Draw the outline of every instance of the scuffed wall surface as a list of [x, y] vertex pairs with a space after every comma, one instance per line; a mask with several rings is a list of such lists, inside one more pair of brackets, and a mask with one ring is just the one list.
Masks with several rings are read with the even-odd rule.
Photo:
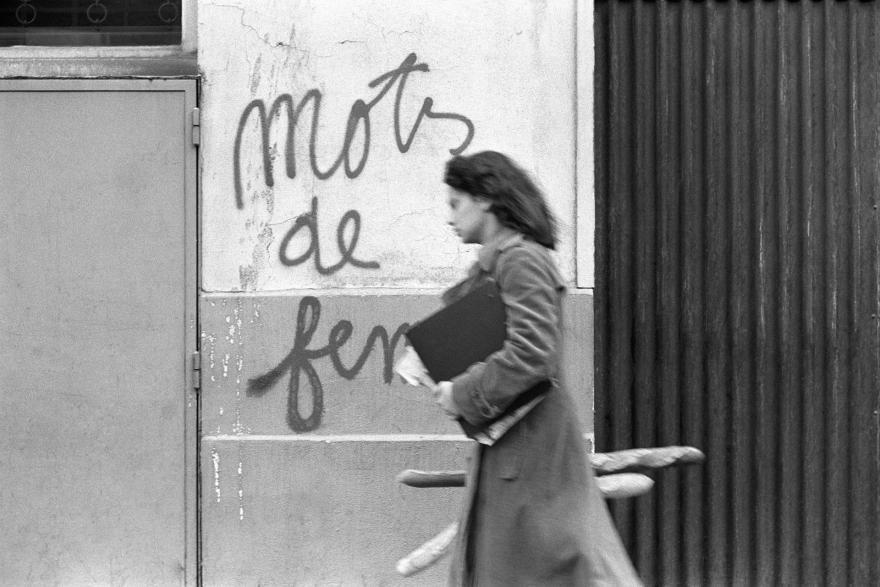
[[[389, 374], [393, 359], [403, 349], [403, 341], [394, 334], [439, 306], [436, 292], [372, 294], [206, 295], [202, 301], [202, 502], [203, 568], [207, 585], [246, 585], [407, 584], [394, 573], [394, 562], [455, 519], [461, 489], [415, 489], [397, 485], [393, 477], [405, 468], [463, 469], [470, 448], [455, 425], [441, 416], [426, 389], [406, 386]], [[565, 329], [564, 378], [577, 400], [581, 420], [591, 425], [593, 366], [592, 294], [571, 292], [564, 307]], [[412, 585], [442, 584], [446, 561], [433, 571], [409, 580]], [[343, 328], [350, 336], [332, 336]]]
[[215, 586], [250, 585], [443, 585], [448, 567], [445, 561], [411, 578], [398, 577], [395, 570], [396, 561], [457, 518], [462, 489], [419, 489], [398, 485], [393, 478], [403, 468], [461, 468], [466, 452], [464, 444], [445, 440], [443, 450], [425, 450], [424, 443], [415, 441], [385, 442], [353, 440], [349, 442], [254, 440], [227, 441], [213, 438], [203, 443], [203, 515], [207, 523], [203, 533], [203, 584]]
[[[461, 489], [420, 490], [396, 485], [394, 477], [402, 468], [464, 468], [469, 446], [454, 424], [444, 419], [425, 390], [403, 386], [390, 372], [405, 326], [439, 307], [439, 291], [462, 277], [475, 251], [459, 244], [447, 226], [443, 165], [453, 151], [502, 150], [520, 161], [541, 182], [561, 223], [562, 241], [557, 258], [569, 283], [574, 284], [575, 183], [574, 64], [575, 2], [317, 2], [203, 0], [199, 6], [199, 66], [203, 77], [202, 114], [202, 516], [203, 572], [206, 585], [432, 585], [444, 583], [446, 563], [408, 581], [395, 576], [394, 562], [455, 519]], [[582, 418], [592, 430], [592, 295], [573, 291], [566, 304], [566, 378], [573, 386]]]

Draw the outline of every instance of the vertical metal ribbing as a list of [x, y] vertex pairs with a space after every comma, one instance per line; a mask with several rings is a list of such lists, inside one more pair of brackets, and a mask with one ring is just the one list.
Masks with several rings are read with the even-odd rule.
[[720, 457], [707, 462], [703, 469], [706, 489], [704, 527], [706, 558], [706, 584], [718, 584], [727, 578], [730, 552], [727, 537], [730, 495], [728, 440], [731, 422], [729, 417], [730, 339], [729, 307], [725, 302], [732, 285], [730, 281], [730, 175], [729, 126], [730, 109], [727, 74], [732, 56], [729, 38], [729, 17], [724, 13], [707, 11], [703, 51], [706, 57], [703, 96], [705, 119], [703, 131], [705, 137], [703, 191], [700, 195], [704, 201], [703, 227], [704, 243], [701, 251], [704, 277], [703, 290], [699, 293], [706, 301], [702, 325], [706, 338], [701, 367], [705, 381], [703, 418], [706, 424], [702, 441], [698, 441], [705, 451]]
[[602, 1], [596, 3], [597, 277], [597, 443], [600, 450], [678, 443], [700, 446], [709, 457], [705, 466], [661, 475], [653, 495], [613, 508], [624, 538], [647, 584], [817, 585], [874, 584], [878, 582], [880, 499], [875, 489], [880, 475], [880, 276], [880, 221], [877, 210], [880, 186], [880, 10], [875, 3], [662, 3]]
[[[657, 224], [656, 149], [656, 91], [656, 35], [655, 11], [651, 6], [641, 3], [634, 3], [633, 23], [635, 86], [633, 137], [635, 165], [633, 171], [635, 182], [634, 214], [635, 222], [633, 263], [635, 275], [656, 275]], [[634, 389], [638, 398], [634, 405], [635, 426], [633, 438], [635, 446], [656, 446], [656, 415], [659, 404], [656, 393], [646, 394], [639, 391], [654, 387], [658, 375], [654, 359], [657, 351], [657, 289], [653, 281], [636, 279], [634, 283], [635, 295], [633, 299], [634, 327], [633, 345]], [[656, 557], [656, 523], [637, 523], [634, 556], [638, 567], [653, 575], [657, 574]], [[647, 495], [645, 499], [634, 501], [634, 515], [636, 520], [650, 519], [656, 509], [655, 495]]]
[[[861, 103], [866, 107], [859, 125], [863, 130], [864, 142], [859, 146], [865, 173], [864, 183], [866, 187], [862, 204], [864, 212], [866, 248], [863, 263], [867, 270], [865, 277], [866, 285], [864, 315], [870, 315], [871, 322], [866, 329], [867, 333], [860, 347], [867, 350], [862, 356], [864, 363], [861, 379], [869, 386], [864, 393], [869, 399], [863, 406], [870, 413], [871, 424], [865, 427], [871, 432], [865, 435], [864, 446], [869, 455], [865, 463], [868, 471], [862, 478], [868, 487], [880, 487], [880, 388], [877, 384], [880, 379], [880, 190], [875, 189], [880, 183], [880, 157], [870, 158], [871, 154], [880, 152], [880, 75], [873, 65], [873, 56], [880, 55], [880, 40], [877, 35], [880, 30], [880, 12], [873, 11], [867, 14], [862, 22], [866, 23], [866, 30], [860, 33], [864, 50], [860, 77], [863, 81], [865, 96]], [[869, 584], [880, 584], [880, 496], [875, 492], [873, 501], [866, 507], [865, 515], [869, 522], [868, 547], [865, 554], [870, 562]]]
[[777, 175], [779, 179], [778, 229], [780, 293], [775, 303], [780, 325], [777, 344], [780, 348], [778, 429], [779, 462], [777, 528], [778, 552], [794, 555], [780, 557], [776, 574], [778, 584], [801, 585], [801, 546], [802, 528], [799, 510], [803, 487], [801, 449], [804, 440], [801, 431], [801, 413], [803, 404], [800, 400], [802, 380], [799, 364], [800, 349], [804, 339], [800, 321], [803, 292], [802, 282], [803, 258], [802, 192], [802, 154], [800, 150], [803, 121], [800, 114], [799, 79], [803, 68], [800, 59], [800, 22], [797, 13], [780, 6], [776, 50], [779, 68], [776, 102], [778, 124], [777, 129]]
[[[611, 190], [611, 145], [610, 136], [611, 116], [610, 97], [614, 94], [610, 80], [611, 58], [609, 12], [601, 10], [601, 5], [597, 5], [594, 16], [594, 47], [596, 55], [594, 70], [594, 144], [595, 190], [597, 194], [609, 194]], [[607, 350], [594, 356], [595, 376], [594, 382], [596, 389], [607, 389], [610, 393], [594, 394], [594, 428], [603, 430], [606, 441], [611, 437], [611, 426], [614, 419], [611, 369], [612, 357], [617, 351], [612, 345], [611, 326], [613, 314], [611, 307], [611, 295], [597, 296], [594, 301], [594, 329], [596, 346]], [[595, 203], [596, 216], [595, 229], [595, 262], [597, 267], [604, 267], [606, 271], [595, 271], [596, 290], [610, 292], [612, 267], [610, 239], [611, 203], [608, 197], [597, 197]]]
[[[865, 192], [862, 151], [863, 138], [870, 128], [862, 128], [863, 116], [868, 105], [862, 103], [865, 97], [862, 92], [870, 80], [861, 78], [864, 73], [860, 67], [862, 61], [860, 35], [865, 30], [855, 11], [848, 15], [848, 62], [849, 75], [847, 86], [848, 117], [847, 134], [849, 139], [851, 212], [848, 218], [852, 239], [852, 248], [847, 258], [850, 272], [851, 288], [847, 305], [852, 307], [850, 344], [857, 348], [867, 342], [865, 333], [871, 321], [866, 311], [864, 289], [868, 282], [863, 274], [866, 270], [865, 259], [860, 253], [865, 247], [865, 233], [862, 219], [868, 211], [864, 206]], [[866, 555], [870, 551], [868, 517], [870, 496], [863, 492], [855, 490], [869, 474], [868, 452], [864, 447], [869, 444], [868, 428], [857, 423], [861, 421], [870, 422], [870, 399], [863, 394], [851, 392], [847, 418], [850, 423], [850, 452], [847, 470], [851, 498], [847, 542], [849, 548], [847, 565], [851, 584], [869, 584], [870, 561]], [[857, 388], [863, 377], [864, 362], [856, 359], [851, 369], [851, 388]]]
[[[680, 318], [683, 328], [682, 338], [678, 346], [682, 373], [682, 442], [702, 446], [706, 430], [705, 411], [705, 375], [702, 366], [706, 339], [703, 328], [705, 300], [702, 295], [704, 280], [702, 257], [704, 245], [704, 200], [705, 105], [703, 91], [705, 76], [705, 13], [700, 6], [692, 3], [684, 3], [682, 18], [682, 118], [676, 121], [682, 129], [681, 160], [683, 179], [682, 204], [679, 211], [682, 230], [681, 282], [682, 312]], [[704, 528], [705, 515], [690, 516], [686, 513], [688, 517], [682, 542], [685, 564], [683, 579], [687, 584], [705, 584], [706, 538]], [[683, 512], [700, 512], [709, 488], [704, 469], [688, 469], [683, 478]]]
[[752, 448], [756, 437], [756, 411], [753, 395], [757, 385], [757, 366], [753, 359], [756, 346], [755, 329], [751, 327], [756, 297], [753, 263], [757, 248], [756, 230], [758, 213], [754, 201], [752, 179], [757, 164], [752, 152], [758, 132], [752, 123], [756, 91], [755, 78], [752, 74], [755, 61], [754, 53], [749, 50], [757, 16], [749, 4], [736, 3], [731, 6], [732, 46], [733, 52], [728, 75], [731, 107], [730, 166], [731, 225], [734, 242], [731, 253], [731, 281], [728, 303], [731, 316], [731, 391], [732, 395], [730, 445], [732, 527], [730, 532], [732, 557], [730, 572], [737, 585], [754, 585], [756, 561], [755, 551], [757, 521], [754, 515], [756, 488], [754, 484], [745, 484], [742, 480], [753, 478], [754, 461]]
[[778, 465], [777, 420], [779, 403], [778, 368], [779, 357], [776, 342], [778, 334], [778, 316], [774, 311], [778, 298], [778, 201], [779, 178], [777, 174], [777, 110], [775, 102], [777, 96], [778, 70], [776, 35], [778, 16], [775, 5], [768, 11], [763, 4], [754, 3], [755, 27], [752, 50], [755, 81], [755, 113], [752, 123], [755, 127], [753, 191], [757, 216], [755, 231], [756, 249], [752, 262], [756, 285], [756, 305], [752, 311], [751, 320], [756, 333], [756, 349], [753, 357], [757, 373], [754, 395], [756, 424], [756, 433], [752, 451], [754, 484], [756, 489], [754, 510], [756, 529], [754, 556], [756, 564], [756, 583], [762, 585], [776, 584], [774, 566], [778, 558], [776, 535], [779, 469]]
[[[634, 284], [634, 269], [631, 256], [634, 246], [635, 213], [633, 206], [635, 193], [634, 172], [636, 163], [632, 126], [635, 119], [635, 91], [634, 64], [633, 9], [631, 5], [609, 13], [608, 32], [608, 43], [611, 59], [608, 83], [613, 90], [608, 105], [610, 126], [609, 131], [609, 193], [613, 194], [613, 201], [609, 203], [608, 234], [617, 246], [610, 246], [609, 259], [612, 268], [608, 280], [610, 329], [608, 343], [615, 350], [610, 356], [608, 384], [613, 393], [608, 400], [612, 415], [609, 430], [615, 446], [633, 446], [635, 425], [634, 406], [631, 396], [633, 388]], [[615, 517], [630, 551], [634, 552], [635, 520], [632, 502], [618, 502], [614, 507]]]
[[[853, 253], [850, 258], [853, 286], [851, 294], [853, 337], [852, 400], [849, 404], [850, 438], [849, 484], [852, 496], [848, 539], [850, 579], [853, 584], [878, 584], [878, 563], [875, 555], [877, 535], [876, 520], [877, 504], [878, 454], [876, 445], [877, 431], [877, 406], [880, 388], [877, 384], [880, 364], [877, 353], [877, 310], [880, 300], [877, 285], [877, 276], [880, 271], [880, 258], [876, 254], [878, 244], [877, 221], [877, 200], [880, 163], [877, 154], [880, 149], [879, 109], [877, 103], [880, 96], [880, 70], [877, 66], [877, 34], [878, 14], [866, 11], [852, 11], [849, 15], [850, 46], [849, 50], [850, 74], [849, 95], [850, 113], [852, 209], [850, 220]], [[874, 492], [860, 491], [862, 487], [874, 487]]]
[[800, 370], [803, 378], [802, 395], [811, 400], [803, 402], [802, 427], [804, 431], [802, 452], [803, 468], [803, 498], [800, 515], [803, 525], [801, 560], [803, 584], [807, 586], [824, 585], [827, 572], [825, 556], [825, 504], [827, 499], [826, 470], [826, 415], [824, 407], [825, 384], [824, 378], [827, 341], [825, 336], [827, 280], [824, 263], [827, 247], [824, 179], [825, 175], [825, 137], [824, 98], [821, 90], [825, 85], [825, 29], [821, 4], [808, 4], [800, 14], [802, 35], [801, 46], [801, 81], [799, 91], [802, 116], [801, 151], [803, 177], [801, 194], [803, 235], [803, 299], [801, 320], [804, 343], [800, 358]]
[[[655, 175], [657, 183], [657, 281], [658, 292], [657, 327], [658, 384], [656, 388], [657, 445], [676, 445], [681, 438], [682, 384], [680, 354], [682, 297], [681, 292], [681, 211], [682, 173], [680, 163], [683, 130], [679, 122], [682, 118], [682, 102], [680, 89], [682, 50], [681, 40], [682, 12], [680, 3], [660, 3], [658, 7], [654, 65], [657, 69], [655, 98], [656, 102], [655, 137], [657, 151]], [[676, 540], [668, 540], [667, 531], [677, 537], [683, 536], [685, 524], [682, 514], [682, 488], [680, 471], [670, 471], [661, 476], [655, 490], [655, 509], [652, 522], [657, 528], [657, 565], [655, 575], [659, 583], [672, 584], [684, 574], [682, 545]]]
[[849, 488], [847, 470], [848, 450], [847, 394], [850, 376], [846, 359], [848, 343], [849, 309], [847, 305], [849, 282], [846, 259], [849, 238], [847, 222], [850, 212], [849, 142], [846, 135], [849, 126], [848, 101], [849, 61], [847, 55], [849, 36], [847, 14], [826, 3], [825, 8], [825, 122], [826, 131], [825, 196], [827, 246], [825, 259], [826, 285], [825, 337], [828, 342], [825, 379], [825, 413], [827, 425], [826, 481], [825, 526], [826, 535], [825, 552], [827, 580], [832, 585], [849, 585], [847, 542], [849, 519], [845, 501], [840, 497], [848, 495]]
[[[864, 446], [869, 454], [866, 464], [869, 470], [863, 478], [868, 487], [880, 487], [880, 390], [876, 384], [880, 379], [880, 192], [873, 187], [880, 185], [880, 158], [862, 160], [866, 171], [865, 183], [868, 187], [863, 205], [866, 229], [865, 239], [867, 243], [864, 264], [867, 268], [865, 314], [870, 313], [872, 322], [868, 327], [864, 348], [868, 351], [862, 356], [865, 363], [862, 379], [875, 384], [864, 393], [871, 399], [866, 407], [872, 419]], [[872, 56], [880, 55], [880, 40], [877, 33], [880, 29], [880, 12], [871, 12], [864, 22], [869, 23], [862, 37], [865, 48], [863, 66], [865, 89], [866, 116], [860, 123], [866, 138], [859, 152], [870, 154], [880, 152], [880, 96], [880, 74], [870, 66]], [[866, 517], [874, 523], [869, 524], [870, 532], [867, 538], [870, 545], [866, 554], [870, 562], [870, 584], [880, 584], [880, 497], [875, 493], [873, 501], [867, 506]]]

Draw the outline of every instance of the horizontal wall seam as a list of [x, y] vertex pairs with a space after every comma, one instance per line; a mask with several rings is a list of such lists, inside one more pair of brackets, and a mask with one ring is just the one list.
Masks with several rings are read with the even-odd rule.
[[[201, 438], [206, 441], [275, 441], [325, 443], [350, 442], [432, 442], [436, 441], [451, 442], [472, 442], [466, 436], [458, 434], [351, 434], [329, 435], [257, 435], [243, 434], [239, 435], [220, 434], [216, 435], [206, 435]], [[594, 433], [585, 433], [583, 438], [592, 444], [594, 437]]]
[[[447, 288], [428, 287], [396, 288], [378, 287], [374, 288], [362, 287], [355, 288], [310, 288], [269, 291], [203, 291], [200, 297], [204, 300], [209, 301], [241, 297], [250, 298], [300, 297], [304, 296], [339, 297], [347, 296], [354, 297], [381, 296], [440, 296]], [[569, 283], [565, 288], [568, 294], [593, 296], [594, 287], [578, 287]]]
[[227, 435], [222, 434], [218, 435], [204, 435], [203, 439], [209, 441], [275, 441], [325, 443], [348, 442], [412, 442], [445, 441], [459, 442], [470, 441], [465, 435], [447, 434], [352, 434], [328, 435], [269, 435], [255, 434]]

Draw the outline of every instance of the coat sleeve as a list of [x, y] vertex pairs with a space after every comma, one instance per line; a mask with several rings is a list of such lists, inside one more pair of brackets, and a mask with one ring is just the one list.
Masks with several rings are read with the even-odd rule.
[[559, 282], [550, 258], [526, 247], [517, 246], [504, 251], [499, 259], [496, 273], [507, 314], [507, 338], [502, 348], [453, 379], [453, 398], [464, 419], [475, 425], [481, 425], [497, 417], [520, 394], [539, 382], [555, 376], [557, 360], [559, 303]]

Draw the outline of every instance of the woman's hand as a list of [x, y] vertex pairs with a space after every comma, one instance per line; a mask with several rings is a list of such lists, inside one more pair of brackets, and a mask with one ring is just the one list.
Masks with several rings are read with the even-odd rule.
[[453, 396], [453, 386], [451, 381], [443, 381], [432, 388], [432, 391], [435, 403], [443, 410], [450, 419], [454, 419], [458, 418], [460, 414], [454, 401]]

